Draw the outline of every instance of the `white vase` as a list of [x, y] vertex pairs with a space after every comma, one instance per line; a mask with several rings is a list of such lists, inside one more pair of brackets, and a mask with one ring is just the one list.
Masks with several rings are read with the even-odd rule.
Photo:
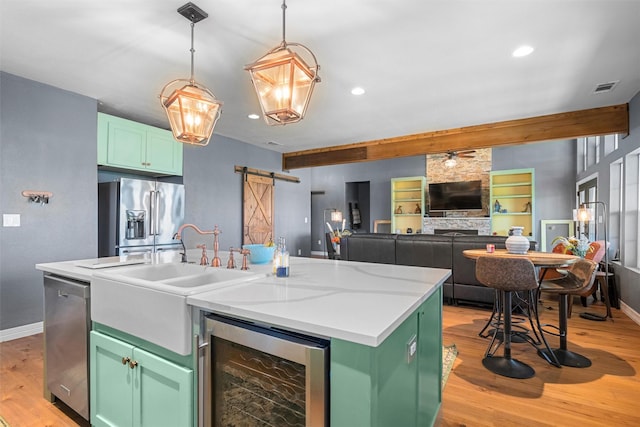
[[530, 243], [528, 239], [524, 236], [522, 236], [522, 232], [525, 227], [511, 227], [512, 232], [513, 234], [506, 239], [505, 244], [507, 252], [515, 254], [526, 254], [530, 247]]

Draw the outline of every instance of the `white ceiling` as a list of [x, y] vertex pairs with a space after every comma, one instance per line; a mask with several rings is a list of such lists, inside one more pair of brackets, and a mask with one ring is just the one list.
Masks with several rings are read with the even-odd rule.
[[[322, 82], [316, 86], [306, 118], [297, 124], [271, 128], [261, 120], [248, 120], [247, 114], [260, 111], [245, 67], [281, 42], [282, 29], [281, 0], [194, 0], [210, 16], [195, 25], [195, 80], [209, 87], [224, 104], [215, 133], [282, 152], [288, 152], [486, 123], [626, 103], [640, 90], [640, 0], [321, 0], [313, 1], [289, 0], [286, 17], [287, 41], [305, 44], [318, 57]], [[190, 22], [175, 11], [185, 0], [0, 0], [0, 67], [4, 71], [98, 99], [100, 110], [165, 128], [169, 126], [158, 99], [161, 88], [170, 80], [190, 77]], [[510, 53], [521, 44], [530, 44], [536, 50], [526, 58], [513, 58]], [[611, 93], [593, 94], [596, 84], [620, 81]], [[355, 86], [363, 86], [367, 93], [357, 98], [349, 92]], [[266, 145], [270, 141], [283, 145]]]

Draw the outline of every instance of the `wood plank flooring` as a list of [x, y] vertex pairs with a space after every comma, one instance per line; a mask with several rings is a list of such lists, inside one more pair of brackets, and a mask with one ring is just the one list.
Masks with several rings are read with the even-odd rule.
[[[484, 368], [481, 362], [488, 341], [476, 335], [488, 318], [490, 311], [468, 307], [445, 306], [443, 316], [444, 327], [443, 338], [445, 344], [456, 343], [459, 353], [443, 393], [443, 404], [437, 423], [439, 427], [488, 426], [640, 426], [640, 327], [618, 310], [613, 309], [614, 321], [597, 322], [579, 318], [578, 313], [585, 311], [604, 313], [602, 303], [585, 309], [578, 304], [574, 305], [574, 315], [569, 321], [569, 348], [590, 358], [594, 364], [589, 369], [555, 368], [536, 355], [534, 350], [529, 344], [514, 344], [512, 356], [535, 367], [536, 377], [525, 380], [516, 380], [495, 375]], [[87, 426], [85, 422], [61, 403], [51, 404], [42, 397], [42, 371], [43, 365], [42, 334], [0, 343], [0, 413], [11, 427], [52, 427]], [[558, 305], [551, 301], [545, 301], [541, 307], [543, 321], [556, 323]], [[557, 345], [557, 338], [550, 338], [552, 346]]]

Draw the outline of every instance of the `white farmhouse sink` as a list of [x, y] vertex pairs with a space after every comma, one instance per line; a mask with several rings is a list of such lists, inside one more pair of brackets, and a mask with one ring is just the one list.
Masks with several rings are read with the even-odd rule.
[[241, 270], [208, 267], [191, 264], [171, 263], [139, 266], [119, 267], [105, 271], [97, 272], [93, 275], [91, 283], [91, 320], [117, 329], [154, 343], [182, 355], [189, 355], [192, 350], [192, 318], [191, 311], [186, 302], [187, 296], [206, 291], [239, 284], [265, 276]]

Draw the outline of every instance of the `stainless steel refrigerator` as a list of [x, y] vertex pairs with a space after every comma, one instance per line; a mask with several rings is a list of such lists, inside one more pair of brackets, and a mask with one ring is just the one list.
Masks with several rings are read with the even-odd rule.
[[185, 193], [183, 184], [177, 184], [137, 179], [121, 178], [118, 182], [98, 183], [98, 253], [99, 257], [180, 249], [180, 242], [173, 239], [173, 236], [184, 221]]

